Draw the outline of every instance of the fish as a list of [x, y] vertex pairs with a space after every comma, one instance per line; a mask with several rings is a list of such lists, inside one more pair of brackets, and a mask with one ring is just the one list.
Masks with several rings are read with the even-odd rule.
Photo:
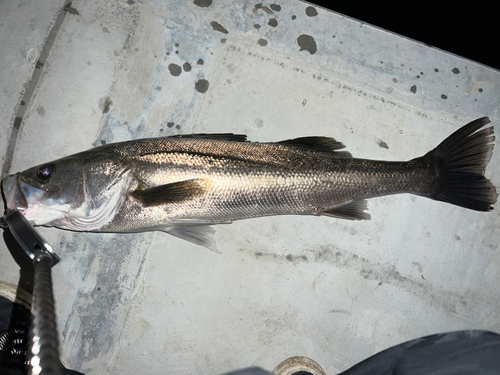
[[278, 215], [311, 215], [353, 220], [369, 220], [366, 199], [388, 195], [408, 193], [478, 211], [491, 211], [498, 197], [495, 187], [484, 174], [493, 152], [495, 138], [493, 126], [485, 127], [491, 121], [485, 116], [469, 123], [457, 130], [434, 149], [423, 156], [407, 161], [384, 161], [353, 158], [342, 143], [330, 137], [314, 136], [263, 143], [248, 141], [246, 135], [230, 134], [194, 134], [142, 139], [107, 144], [34, 167], [2, 178], [2, 188], [7, 210], [19, 210], [32, 225], [90, 232], [131, 232], [162, 231], [218, 252], [213, 225], [230, 223], [242, 219]]

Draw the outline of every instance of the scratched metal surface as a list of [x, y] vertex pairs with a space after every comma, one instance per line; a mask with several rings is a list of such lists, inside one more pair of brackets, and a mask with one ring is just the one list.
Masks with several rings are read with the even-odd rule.
[[[288, 356], [301, 355], [315, 359], [331, 375], [391, 345], [431, 333], [470, 328], [500, 331], [500, 258], [498, 254], [500, 219], [498, 212], [478, 213], [413, 196], [394, 196], [370, 200], [371, 222], [349, 222], [322, 217], [281, 217], [252, 219], [216, 228], [221, 256], [163, 233], [129, 234], [87, 234], [41, 228], [42, 233], [64, 260], [53, 270], [60, 332], [64, 351], [74, 369], [90, 374], [152, 373], [215, 374], [251, 365], [271, 369]], [[67, 9], [24, 117], [16, 141], [9, 150], [5, 139], [0, 140], [12, 157], [11, 173], [103, 143], [146, 137], [198, 132], [244, 132], [251, 140], [270, 141], [308, 135], [332, 136], [343, 142], [355, 157], [402, 161], [425, 154], [460, 125], [478, 117], [488, 116], [499, 129], [500, 72], [297, 0], [282, 0], [271, 3], [244, 0], [146, 1], [76, 1]], [[11, 75], [16, 81], [0, 94], [0, 103], [14, 114], [24, 92], [23, 86], [36, 66], [21, 62], [20, 50], [7, 50], [11, 70], [0, 69], [2, 81]], [[3, 281], [17, 282], [18, 270], [3, 243], [0, 252], [0, 274]], [[41, 40], [45, 39], [62, 3], [51, 0], [42, 21]], [[486, 174], [500, 187], [500, 150], [496, 150]], [[36, 11], [34, 0], [8, 11], [21, 19]], [[0, 11], [0, 34], [4, 39], [9, 34], [7, 16]], [[3, 134], [10, 134], [14, 118], [2, 117]], [[21, 37], [16, 42], [26, 50], [29, 44]], [[28, 23], [23, 31], [29, 36], [32, 25]]]

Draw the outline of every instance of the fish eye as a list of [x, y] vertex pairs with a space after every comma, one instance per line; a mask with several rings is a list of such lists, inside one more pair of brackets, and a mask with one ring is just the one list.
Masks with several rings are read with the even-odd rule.
[[36, 173], [37, 178], [42, 181], [48, 181], [53, 175], [54, 171], [54, 167], [50, 165], [44, 165], [39, 168]]

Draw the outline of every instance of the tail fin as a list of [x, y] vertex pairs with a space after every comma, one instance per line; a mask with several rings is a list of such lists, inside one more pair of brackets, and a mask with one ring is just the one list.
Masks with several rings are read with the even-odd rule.
[[485, 169], [491, 158], [494, 144], [493, 126], [479, 130], [490, 122], [487, 116], [473, 121], [462, 127], [447, 138], [439, 145], [420, 159], [432, 160], [436, 169], [437, 179], [429, 196], [430, 198], [478, 211], [491, 211], [498, 195], [494, 186], [484, 175]]

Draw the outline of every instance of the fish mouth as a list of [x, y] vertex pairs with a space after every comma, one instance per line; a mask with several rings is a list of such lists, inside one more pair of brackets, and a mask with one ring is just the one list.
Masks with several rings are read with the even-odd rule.
[[[16, 210], [23, 214], [28, 221], [33, 225], [37, 226], [42, 225], [48, 226], [57, 221], [64, 218], [71, 208], [68, 204], [62, 204], [57, 200], [51, 199], [45, 196], [46, 192], [23, 181], [22, 174], [7, 175], [1, 182], [3, 195], [6, 208], [6, 214], [14, 210]], [[4, 218], [0, 218], [0, 227], [5, 227], [7, 226]]]
[[15, 175], [9, 175], [4, 178], [1, 183], [3, 195], [6, 206], [6, 211], [8, 212], [12, 210], [19, 210], [22, 214], [28, 208], [28, 204], [24, 194], [22, 186], [22, 182], [17, 174]]
[[[2, 192], [6, 209], [6, 214], [14, 210], [19, 210], [22, 214], [29, 207], [23, 193], [18, 175], [9, 175], [4, 178], [1, 182]], [[0, 227], [7, 228], [8, 226], [4, 218], [5, 217], [0, 217]]]

